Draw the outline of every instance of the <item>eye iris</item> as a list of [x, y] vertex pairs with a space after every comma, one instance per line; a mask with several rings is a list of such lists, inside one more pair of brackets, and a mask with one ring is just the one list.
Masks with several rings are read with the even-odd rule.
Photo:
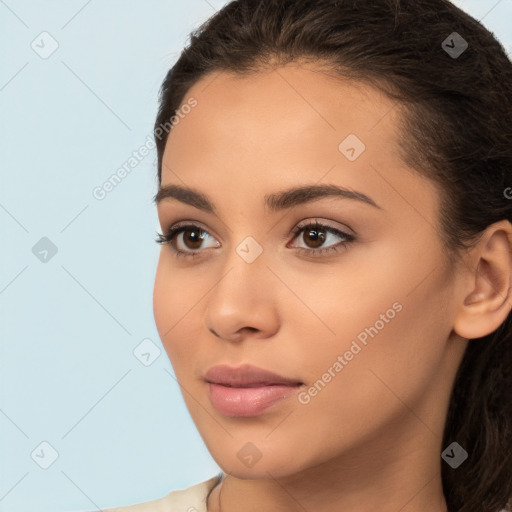
[[307, 231], [306, 230], [305, 235], [307, 234], [308, 237], [312, 237], [313, 241], [313, 248], [315, 248], [321, 246], [325, 240], [326, 237], [324, 232], [320, 230], [316, 229], [311, 229]]
[[[193, 228], [190, 228], [183, 230], [184, 236], [184, 240], [186, 246], [187, 244], [187, 248], [192, 249], [199, 249], [204, 236], [200, 230]], [[189, 242], [197, 244], [197, 246], [189, 246], [188, 244]], [[189, 236], [186, 235], [186, 233], [195, 233], [195, 235]], [[199, 235], [197, 234], [200, 233]]]

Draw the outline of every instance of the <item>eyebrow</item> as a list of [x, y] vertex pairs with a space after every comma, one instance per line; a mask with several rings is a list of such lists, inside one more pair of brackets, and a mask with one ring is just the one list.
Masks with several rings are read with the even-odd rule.
[[[327, 197], [334, 197], [362, 202], [378, 209], [383, 209], [371, 198], [364, 193], [329, 184], [327, 185], [309, 185], [297, 187], [264, 196], [264, 206], [272, 212], [277, 212]], [[161, 187], [160, 188], [152, 201], [158, 205], [163, 201], [169, 199], [174, 199], [209, 213], [216, 214], [216, 210], [212, 201], [204, 194], [192, 188], [174, 184]]]

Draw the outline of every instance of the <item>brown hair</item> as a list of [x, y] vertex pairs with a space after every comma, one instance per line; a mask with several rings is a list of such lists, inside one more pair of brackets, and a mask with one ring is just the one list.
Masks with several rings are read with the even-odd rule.
[[[385, 92], [402, 112], [401, 156], [409, 166], [438, 184], [441, 201], [441, 235], [451, 262], [472, 245], [487, 226], [502, 219], [512, 220], [512, 203], [504, 192], [512, 183], [512, 65], [502, 46], [483, 25], [446, 0], [233, 0], [190, 35], [190, 42], [166, 76], [161, 88], [159, 109], [155, 124], [155, 138], [158, 156], [158, 180], [161, 184], [162, 158], [168, 134], [162, 137], [162, 128], [178, 111], [189, 89], [210, 72], [229, 71], [242, 75], [296, 61], [309, 60], [342, 77], [369, 83]], [[456, 440], [468, 453], [468, 459], [456, 469], [442, 463], [443, 490], [450, 512], [497, 512], [512, 509], [512, 332], [512, 312], [495, 332], [469, 342], [452, 391], [443, 440], [443, 448]], [[449, 52], [458, 36], [457, 45], [464, 40], [468, 46], [460, 55]]]

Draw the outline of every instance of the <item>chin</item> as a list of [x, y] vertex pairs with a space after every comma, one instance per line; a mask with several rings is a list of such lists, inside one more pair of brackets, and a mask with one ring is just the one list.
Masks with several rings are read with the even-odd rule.
[[285, 477], [302, 471], [306, 466], [306, 462], [297, 460], [297, 450], [292, 447], [282, 446], [283, 450], [278, 450], [272, 447], [270, 443], [260, 449], [256, 448], [257, 443], [248, 442], [233, 439], [231, 444], [225, 442], [217, 446], [217, 450], [207, 446], [210, 453], [222, 471], [236, 478], [253, 480]]

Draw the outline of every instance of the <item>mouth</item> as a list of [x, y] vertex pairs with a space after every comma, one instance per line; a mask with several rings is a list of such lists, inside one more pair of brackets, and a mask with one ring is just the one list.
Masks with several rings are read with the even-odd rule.
[[286, 377], [270, 371], [250, 365], [246, 364], [236, 367], [231, 367], [227, 365], [220, 365], [210, 368], [205, 375], [205, 380], [210, 383], [222, 385], [230, 387], [255, 387], [279, 385], [292, 385], [303, 384], [300, 380]]
[[296, 379], [288, 378], [266, 370], [249, 365], [244, 365], [235, 368], [223, 365], [212, 367], [206, 374], [205, 378], [211, 403], [216, 410], [225, 416], [240, 417], [256, 416], [262, 413], [270, 407], [293, 395], [304, 383]]

